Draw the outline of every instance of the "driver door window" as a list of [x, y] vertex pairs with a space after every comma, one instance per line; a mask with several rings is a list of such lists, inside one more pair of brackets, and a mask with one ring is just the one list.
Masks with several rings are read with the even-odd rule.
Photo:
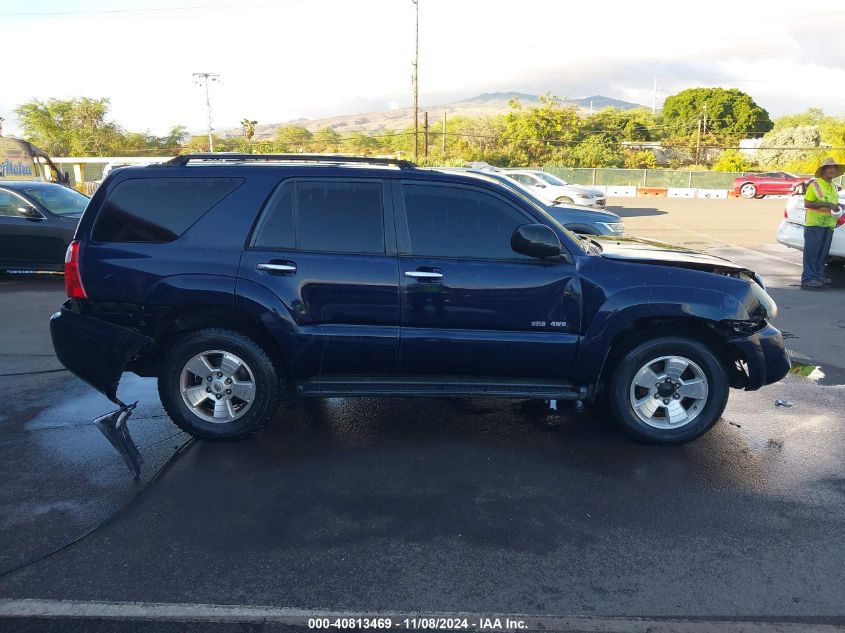
[[477, 190], [426, 185], [404, 185], [403, 190], [411, 253], [416, 256], [483, 259], [528, 259], [511, 249], [511, 238], [517, 227], [532, 220], [492, 195]]

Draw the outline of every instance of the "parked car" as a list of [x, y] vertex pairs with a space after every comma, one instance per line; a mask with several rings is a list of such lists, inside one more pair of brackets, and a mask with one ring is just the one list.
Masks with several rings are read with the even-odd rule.
[[[777, 229], [776, 238], [778, 242], [788, 247], [803, 251], [804, 243], [804, 229], [806, 217], [806, 210], [804, 204], [803, 190], [799, 189], [799, 193], [789, 196], [784, 213], [784, 218]], [[838, 219], [831, 244], [829, 263], [837, 265], [845, 264], [845, 214]], [[840, 203], [845, 204], [845, 192], [839, 191]]]
[[606, 203], [605, 191], [597, 188], [570, 184], [554, 175], [546, 172], [535, 170], [519, 170], [507, 169], [500, 171], [509, 177], [530, 188], [541, 198], [551, 203], [573, 203], [585, 206], [591, 206], [604, 207]]
[[63, 271], [66, 251], [89, 199], [77, 191], [55, 183], [32, 181], [12, 181], [0, 180], [0, 270]]
[[734, 179], [733, 190], [735, 194], [747, 199], [764, 197], [768, 195], [787, 195], [796, 184], [803, 182], [808, 179], [785, 172], [769, 172], [765, 173], [749, 174]]
[[582, 235], [599, 235], [620, 236], [624, 234], [624, 223], [621, 217], [609, 211], [572, 204], [556, 203], [551, 203], [539, 197], [533, 188], [526, 186], [497, 170], [493, 171], [484, 169], [458, 168], [446, 168], [441, 171], [464, 173], [469, 175], [478, 174], [482, 177], [492, 179], [498, 183], [528, 197], [557, 221], [574, 233]]
[[637, 440], [669, 444], [685, 442], [705, 433], [721, 416], [731, 387], [754, 390], [784, 378], [790, 365], [781, 334], [770, 322], [778, 310], [757, 274], [729, 260], [646, 241], [576, 237], [525, 196], [476, 175], [437, 172], [392, 159], [203, 154], [181, 156], [159, 166], [114, 170], [90, 201], [67, 253], [65, 277], [69, 299], [51, 319], [52, 340], [60, 363], [121, 405], [111, 428], [123, 438], [129, 409], [117, 399], [116, 388], [124, 370], [155, 377], [165, 411], [180, 428], [200, 438], [227, 439], [252, 435], [271, 419], [281, 398], [376, 396], [496, 397], [607, 402], [618, 425]]

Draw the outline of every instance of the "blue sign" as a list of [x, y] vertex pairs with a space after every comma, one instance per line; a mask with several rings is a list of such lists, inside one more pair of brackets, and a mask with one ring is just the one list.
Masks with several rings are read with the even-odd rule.
[[0, 163], [0, 177], [17, 176], [32, 176], [32, 167], [31, 163], [25, 163], [21, 161], [14, 163], [8, 159]]

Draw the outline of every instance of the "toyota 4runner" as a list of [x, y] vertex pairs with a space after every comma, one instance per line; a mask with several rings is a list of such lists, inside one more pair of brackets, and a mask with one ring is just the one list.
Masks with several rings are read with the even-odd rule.
[[778, 311], [757, 274], [724, 259], [642, 240], [576, 238], [524, 195], [483, 176], [418, 169], [404, 161], [355, 157], [203, 154], [178, 157], [165, 164], [118, 169], [103, 182], [84, 213], [66, 259], [67, 300], [50, 324], [59, 361], [114, 401], [122, 372], [157, 377], [161, 401], [175, 424], [194, 436], [215, 439], [237, 438], [254, 433], [273, 417], [280, 399], [291, 397], [409, 396], [533, 398], [551, 400], [606, 401], [617, 423], [634, 439], [660, 443], [682, 443], [705, 433], [724, 412], [730, 387], [754, 390], [784, 378], [790, 365], [780, 332], [768, 322]]

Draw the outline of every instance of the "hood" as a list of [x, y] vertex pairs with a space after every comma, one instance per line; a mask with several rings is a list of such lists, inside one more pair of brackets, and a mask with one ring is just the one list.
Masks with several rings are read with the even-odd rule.
[[566, 185], [559, 185], [555, 186], [556, 188], [569, 190], [569, 191], [581, 194], [604, 194], [601, 190], [587, 186], [568, 184]]
[[626, 238], [594, 237], [595, 241], [601, 246], [602, 250], [601, 256], [609, 259], [659, 265], [671, 266], [694, 269], [709, 272], [745, 272], [753, 275], [752, 271], [729, 260], [711, 255], [651, 240], [636, 238]]
[[599, 194], [603, 196], [605, 192], [598, 188], [588, 186], [580, 185], [569, 185], [573, 188], [587, 193], [594, 194]]

